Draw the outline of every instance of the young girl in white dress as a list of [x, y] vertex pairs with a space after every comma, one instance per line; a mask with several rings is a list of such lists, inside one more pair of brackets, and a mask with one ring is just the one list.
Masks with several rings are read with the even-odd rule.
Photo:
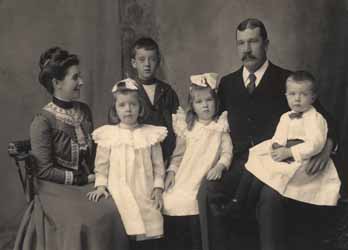
[[93, 201], [98, 201], [103, 195], [106, 199], [110, 193], [116, 204], [120, 213], [126, 232], [130, 236], [132, 249], [154, 249], [158, 241], [152, 240], [163, 237], [163, 218], [161, 213], [162, 205], [162, 193], [164, 185], [164, 176], [165, 172], [160, 143], [167, 136], [167, 129], [163, 127], [142, 124], [141, 121], [144, 116], [144, 112], [142, 101], [139, 96], [137, 86], [134, 80], [130, 79], [125, 79], [115, 84], [112, 90], [115, 103], [115, 110], [120, 123], [113, 125], [106, 125], [96, 129], [93, 133], [93, 139], [98, 144], [95, 162], [95, 184], [96, 190], [88, 194], [89, 199]]
[[250, 149], [249, 159], [246, 165], [247, 170], [263, 182], [277, 191], [285, 197], [311, 204], [318, 205], [335, 206], [339, 197], [340, 181], [336, 169], [332, 160], [330, 158], [323, 170], [314, 175], [307, 175], [306, 168], [310, 158], [321, 152], [327, 140], [327, 122], [323, 117], [312, 105], [316, 97], [316, 83], [314, 78], [310, 73], [303, 71], [298, 71], [289, 76], [286, 82], [286, 97], [291, 111], [282, 115], [274, 136], [272, 139], [261, 143]]
[[171, 158], [165, 181], [165, 191], [163, 195], [164, 206], [163, 213], [165, 214], [166, 233], [168, 240], [168, 246], [175, 248], [180, 241], [182, 243], [183, 233], [188, 224], [191, 239], [191, 249], [201, 249], [201, 244], [199, 214], [197, 198], [198, 189], [203, 178], [211, 180], [217, 180], [221, 178], [223, 171], [229, 167], [232, 159], [232, 146], [227, 119], [227, 113], [225, 112], [218, 116], [218, 104], [217, 95], [215, 91], [217, 74], [211, 73], [205, 73], [207, 74], [191, 76], [191, 84], [189, 92], [189, 107], [186, 113], [182, 110], [173, 116], [173, 124], [174, 130], [177, 136], [177, 142], [176, 147]]

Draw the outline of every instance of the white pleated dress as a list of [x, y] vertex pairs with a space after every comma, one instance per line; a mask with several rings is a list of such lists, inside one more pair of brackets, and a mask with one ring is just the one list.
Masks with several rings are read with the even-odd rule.
[[173, 116], [173, 124], [174, 130], [177, 136], [177, 144], [171, 159], [170, 165], [167, 171], [175, 171], [175, 183], [172, 189], [163, 193], [164, 209], [164, 214], [172, 216], [180, 216], [195, 215], [199, 214], [197, 198], [198, 189], [202, 180], [206, 175], [208, 171], [218, 163], [223, 163], [227, 169], [230, 165], [232, 157], [232, 142], [229, 133], [229, 128], [227, 120], [227, 112], [224, 112], [217, 121], [213, 121], [206, 125], [196, 121], [191, 131], [188, 130], [185, 120], [185, 113], [179, 112]]
[[[305, 172], [307, 164], [312, 157], [321, 152], [325, 145], [327, 137], [327, 125], [326, 121], [321, 114], [316, 111], [313, 106], [303, 114], [302, 118], [296, 119], [290, 119], [289, 114], [293, 111], [290, 111], [282, 115], [273, 138], [257, 145], [250, 149], [249, 158], [245, 168], [260, 180], [277, 191], [283, 196], [303, 202], [318, 205], [323, 205], [332, 206], [336, 205], [339, 198], [339, 191], [341, 183], [332, 159], [329, 160], [324, 170], [314, 175], [309, 175]], [[270, 153], [271, 145], [275, 142], [284, 146], [289, 139], [300, 139], [305, 142], [291, 147], [291, 151], [294, 159], [293, 163], [277, 162], [272, 159]]]
[[133, 130], [126, 129], [122, 128], [118, 125], [106, 125], [96, 129], [93, 133], [93, 138], [98, 145], [95, 163], [95, 171], [96, 177], [95, 186], [106, 186], [111, 194], [115, 202], [121, 216], [127, 234], [135, 237], [139, 240], [150, 238], [154, 238], [163, 235], [163, 220], [161, 212], [155, 206], [154, 200], [151, 199], [151, 194], [154, 188], [163, 188], [165, 172], [160, 144], [167, 135], [167, 128], [149, 125], [142, 125]]

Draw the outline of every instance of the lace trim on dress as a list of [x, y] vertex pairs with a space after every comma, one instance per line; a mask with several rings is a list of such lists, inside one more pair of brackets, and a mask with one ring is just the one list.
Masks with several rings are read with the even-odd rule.
[[149, 147], [158, 143], [164, 140], [168, 132], [166, 128], [164, 127], [149, 125], [142, 125], [137, 128], [133, 130], [126, 129], [122, 128], [118, 125], [105, 125], [95, 130], [92, 134], [93, 140], [99, 145], [105, 147], [117, 146], [124, 145], [128, 145], [136, 149]]
[[[177, 112], [177, 113], [172, 115], [173, 125], [174, 131], [178, 136], [185, 137], [193, 131], [188, 131], [187, 128], [186, 120], [186, 115], [185, 111], [181, 108], [179, 108]], [[227, 111], [224, 111], [220, 116], [217, 121], [213, 121], [207, 125], [204, 125], [198, 122], [196, 122], [194, 126], [197, 126], [202, 129], [211, 130], [221, 132], [229, 132], [228, 115]]]

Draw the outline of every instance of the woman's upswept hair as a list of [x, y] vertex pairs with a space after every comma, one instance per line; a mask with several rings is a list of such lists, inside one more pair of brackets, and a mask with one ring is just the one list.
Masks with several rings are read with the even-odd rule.
[[141, 124], [144, 122], [146, 115], [147, 111], [146, 113], [145, 103], [142, 97], [140, 96], [138, 91], [137, 90], [123, 89], [118, 89], [117, 91], [113, 93], [113, 105], [110, 106], [108, 113], [108, 123], [112, 125], [115, 125], [120, 123], [121, 121], [117, 113], [116, 108], [117, 95], [120, 94], [126, 95], [128, 94], [135, 93], [139, 102], [140, 109], [139, 112], [138, 119], [137, 119], [139, 124]]
[[77, 56], [73, 54], [71, 54], [66, 50], [64, 50], [59, 47], [53, 47], [48, 49], [40, 56], [39, 65], [40, 68], [39, 79], [40, 84], [43, 85], [50, 94], [53, 94], [54, 90], [53, 83], [52, 79], [63, 80], [66, 75], [69, 68], [74, 65], [79, 65], [79, 60]]
[[186, 114], [186, 121], [188, 130], [192, 129], [196, 120], [198, 120], [198, 116], [194, 110], [193, 105], [194, 98], [193, 93], [198, 90], [209, 89], [210, 93], [213, 98], [215, 102], [215, 112], [213, 116], [213, 120], [216, 122], [219, 116], [219, 109], [220, 104], [219, 99], [217, 94], [214, 90], [209, 87], [203, 87], [192, 84], [191, 83], [188, 98], [188, 108]]

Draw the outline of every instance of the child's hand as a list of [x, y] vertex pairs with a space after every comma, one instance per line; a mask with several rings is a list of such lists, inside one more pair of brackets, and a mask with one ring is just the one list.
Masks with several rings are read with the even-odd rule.
[[281, 147], [276, 149], [275, 149], [271, 151], [271, 156], [274, 161], [280, 162], [290, 157], [292, 157], [292, 154], [290, 149], [286, 147]]
[[271, 150], [274, 150], [282, 147], [285, 147], [276, 142], [274, 142], [271, 146]]
[[175, 183], [175, 172], [173, 171], [168, 171], [167, 175], [165, 179], [164, 187], [165, 191], [167, 191], [173, 187]]
[[109, 195], [108, 191], [107, 191], [105, 186], [98, 186], [97, 189], [88, 193], [87, 194], [88, 199], [92, 201], [97, 202], [100, 198], [104, 196], [106, 200], [109, 196]]
[[223, 171], [227, 168], [222, 164], [217, 164], [216, 166], [209, 170], [206, 178], [211, 181], [212, 180], [219, 180], [222, 176]]
[[155, 203], [156, 209], [161, 210], [162, 210], [163, 206], [163, 201], [162, 197], [163, 189], [161, 188], [154, 188], [151, 195], [151, 199], [155, 200]]

